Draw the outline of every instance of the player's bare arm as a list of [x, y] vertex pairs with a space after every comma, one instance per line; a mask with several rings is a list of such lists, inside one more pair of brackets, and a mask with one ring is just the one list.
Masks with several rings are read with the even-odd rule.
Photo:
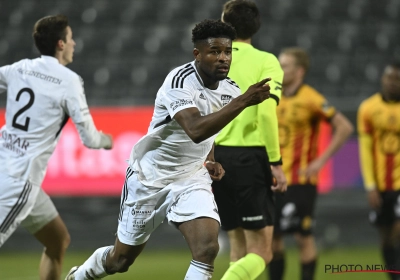
[[322, 155], [310, 163], [305, 171], [305, 175], [309, 177], [314, 175], [318, 173], [318, 172], [335, 152], [340, 149], [345, 142], [354, 130], [354, 128], [350, 121], [342, 114], [338, 111], [332, 118], [330, 123], [333, 129], [333, 136], [331, 141], [329, 145]]
[[219, 132], [224, 127], [238, 115], [247, 107], [259, 104], [268, 98], [269, 98], [269, 92], [270, 88], [267, 83], [271, 78], [267, 78], [253, 85], [242, 95], [234, 99], [219, 111], [205, 116], [202, 116], [197, 108], [189, 108], [182, 110], [175, 114], [174, 118], [180, 125], [191, 139], [196, 143], [199, 143]]

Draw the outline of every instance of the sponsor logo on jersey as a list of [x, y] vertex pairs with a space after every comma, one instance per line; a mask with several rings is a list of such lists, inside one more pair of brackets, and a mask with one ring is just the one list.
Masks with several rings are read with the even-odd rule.
[[199, 98], [205, 100], [206, 100], [206, 99], [203, 93], [200, 93]]
[[3, 146], [7, 149], [16, 153], [20, 156], [22, 156], [26, 153], [30, 143], [26, 140], [22, 139], [15, 134], [8, 133], [4, 130], [1, 135], [4, 141]]
[[27, 70], [19, 68], [16, 70], [21, 74], [23, 74], [44, 80], [45, 81], [57, 84], [61, 84], [62, 80], [42, 73], [30, 70]]
[[185, 106], [188, 105], [192, 105], [193, 103], [193, 101], [191, 100], [184, 99], [180, 99], [176, 101], [175, 101], [170, 104], [170, 108], [174, 111], [175, 110], [179, 107]]

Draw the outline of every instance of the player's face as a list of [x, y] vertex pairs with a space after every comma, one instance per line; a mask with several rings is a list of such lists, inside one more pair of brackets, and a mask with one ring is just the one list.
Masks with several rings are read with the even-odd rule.
[[68, 25], [67, 28], [66, 40], [64, 43], [64, 48], [62, 57], [64, 63], [62, 64], [66, 65], [72, 62], [73, 60], [73, 58], [74, 48], [76, 44], [72, 37], [72, 31], [70, 27]]
[[382, 89], [387, 98], [399, 100], [400, 98], [400, 69], [392, 66], [387, 66], [384, 71], [381, 81], [382, 83]]
[[232, 41], [227, 38], [211, 38], [201, 44], [200, 48], [194, 50], [194, 54], [196, 59], [199, 73], [205, 83], [205, 80], [212, 81], [219, 81], [224, 79], [227, 77], [232, 59]]
[[297, 64], [296, 65], [296, 61], [295, 56], [283, 53], [279, 55], [279, 61], [283, 71], [284, 71], [283, 86], [286, 86], [291, 84], [296, 81], [296, 78], [298, 75], [299, 68]]

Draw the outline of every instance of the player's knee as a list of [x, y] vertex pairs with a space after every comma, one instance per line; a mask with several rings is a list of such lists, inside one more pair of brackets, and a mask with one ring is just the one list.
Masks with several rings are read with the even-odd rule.
[[200, 246], [198, 246], [198, 249], [193, 254], [194, 259], [203, 262], [210, 263], [208, 262], [213, 262], [218, 254], [219, 250], [219, 245], [217, 240], [214, 241], [205, 243]]
[[53, 259], [61, 259], [64, 255], [71, 242], [71, 238], [68, 232], [62, 236], [62, 237], [52, 242], [49, 242], [46, 246], [44, 253], [49, 257]]
[[62, 241], [62, 245], [61, 245], [64, 250], [66, 250], [69, 246], [71, 241], [71, 237], [69, 233], [70, 232], [67, 232], [64, 237]]

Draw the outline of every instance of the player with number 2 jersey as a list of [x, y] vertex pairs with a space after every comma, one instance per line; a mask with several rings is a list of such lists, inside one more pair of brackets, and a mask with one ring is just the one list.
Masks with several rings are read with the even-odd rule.
[[[1, 129], [0, 150], [0, 248], [17, 227], [21, 224], [31, 232], [46, 248], [41, 266], [41, 279], [59, 279], [61, 262], [63, 253], [69, 242], [69, 235], [50, 198], [41, 189], [41, 184], [44, 178], [48, 161], [54, 150], [59, 139], [61, 131], [70, 117], [73, 121], [85, 146], [96, 149], [104, 148], [109, 150], [112, 146], [112, 137], [97, 130], [90, 115], [83, 88], [83, 81], [77, 74], [65, 67], [72, 59], [75, 42], [72, 38], [72, 31], [65, 16], [49, 16], [38, 21], [35, 26], [34, 33], [35, 43], [41, 54], [41, 58], [31, 59], [24, 59], [11, 65], [0, 67], [0, 93], [7, 93], [6, 118], [6, 123]], [[56, 243], [59, 250], [52, 248]], [[52, 262], [56, 267], [50, 267]]]

